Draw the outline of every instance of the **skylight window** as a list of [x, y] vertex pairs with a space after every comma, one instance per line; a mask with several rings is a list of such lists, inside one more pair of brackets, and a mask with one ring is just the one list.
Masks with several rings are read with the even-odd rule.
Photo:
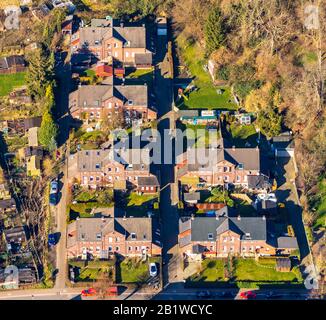
[[137, 238], [136, 235], [136, 233], [131, 233], [131, 239], [134, 240]]
[[213, 233], [208, 233], [208, 240], [213, 240]]

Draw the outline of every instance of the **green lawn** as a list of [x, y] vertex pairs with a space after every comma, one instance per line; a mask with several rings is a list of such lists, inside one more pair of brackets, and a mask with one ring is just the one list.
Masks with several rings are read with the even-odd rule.
[[256, 259], [241, 259], [239, 258], [235, 260], [234, 269], [234, 278], [228, 281], [224, 279], [224, 275], [225, 263], [224, 259], [205, 259], [202, 263], [202, 270], [197, 274], [193, 275], [186, 280], [186, 285], [190, 287], [214, 287], [219, 286], [226, 287], [253, 288], [251, 287], [286, 285], [292, 284], [301, 286], [303, 279], [298, 267], [293, 268], [291, 272], [279, 272], [275, 270], [276, 259], [270, 258], [259, 259], [259, 263], [254, 260]]
[[158, 197], [157, 194], [138, 194], [135, 192], [131, 192], [129, 196], [128, 197], [128, 206], [140, 206]]
[[283, 281], [298, 282], [302, 281], [302, 277], [300, 271], [294, 268], [291, 272], [279, 272], [275, 270], [276, 261], [272, 259], [258, 264], [254, 259], [237, 259], [236, 264], [235, 273], [236, 281], [266, 281], [270, 282], [277, 281]]
[[[182, 59], [188, 68], [192, 76], [195, 76], [194, 84], [199, 90], [191, 92], [187, 99], [180, 100], [177, 106], [182, 109], [193, 108], [218, 109], [228, 109], [233, 110], [237, 108], [237, 107], [231, 95], [229, 87], [217, 87], [213, 85], [210, 75], [203, 68], [204, 64], [206, 64], [204, 57], [204, 50], [197, 44], [188, 44], [181, 34], [177, 39], [178, 47], [179, 47]], [[225, 91], [221, 94], [216, 93], [218, 88]]]
[[117, 279], [116, 279], [118, 283], [128, 283], [143, 282], [147, 280], [149, 276], [149, 264], [154, 261], [157, 265], [160, 264], [160, 257], [150, 257], [147, 261], [143, 261], [139, 258], [127, 258], [121, 262], [117, 266], [117, 274], [116, 272]]
[[153, 82], [154, 70], [153, 68], [147, 69], [138, 69], [134, 70], [134, 69], [131, 70], [127, 68], [126, 73], [126, 84], [135, 85], [139, 84], [143, 84], [148, 83], [146, 84], [151, 85]]
[[21, 73], [11, 74], [1, 74], [0, 77], [0, 96], [5, 96], [9, 94], [15, 87], [19, 87], [25, 84], [25, 72], [19, 72]]
[[317, 199], [317, 209], [316, 211], [318, 216], [314, 224], [314, 228], [318, 229], [319, 228], [325, 228], [326, 226], [326, 179], [324, 178], [319, 182], [318, 187], [319, 190], [316, 197]]
[[202, 271], [198, 274], [191, 276], [189, 280], [195, 282], [210, 282], [223, 281], [224, 275], [224, 262], [221, 260], [217, 260], [205, 259], [202, 264]]
[[209, 147], [209, 145], [217, 141], [220, 137], [219, 131], [217, 129], [215, 130], [207, 130], [205, 125], [194, 125], [186, 124], [184, 129], [189, 129], [189, 131], [187, 131], [187, 139], [192, 140], [196, 140], [194, 147], [199, 148], [204, 148]]
[[83, 261], [69, 261], [69, 265], [78, 268], [78, 275], [76, 279], [78, 281], [90, 281], [97, 280], [99, 276], [103, 276], [103, 272], [107, 273], [111, 269], [113, 268], [114, 264], [114, 262], [110, 261], [89, 261], [86, 263]]
[[241, 125], [235, 122], [230, 125], [230, 133], [232, 136], [232, 143], [237, 147], [244, 147], [247, 141], [248, 142], [249, 142], [251, 147], [255, 147], [257, 145], [257, 141], [258, 135], [256, 131], [255, 127], [253, 124], [249, 125]]
[[[150, 202], [157, 202], [158, 200], [158, 195], [156, 194], [138, 194], [135, 192], [131, 192], [128, 197], [127, 200], [127, 204], [126, 211], [128, 216], [146, 216], [149, 210], [148, 205], [149, 207]], [[151, 210], [153, 214], [157, 210]]]

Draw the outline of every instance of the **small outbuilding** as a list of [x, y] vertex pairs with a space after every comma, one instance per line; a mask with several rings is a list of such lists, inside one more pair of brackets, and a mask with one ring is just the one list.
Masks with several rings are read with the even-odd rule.
[[291, 270], [291, 262], [290, 258], [277, 258], [276, 261], [276, 271], [281, 272], [290, 272]]

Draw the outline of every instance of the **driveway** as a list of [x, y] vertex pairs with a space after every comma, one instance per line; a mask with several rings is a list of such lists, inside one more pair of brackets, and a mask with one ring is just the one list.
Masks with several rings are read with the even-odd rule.
[[277, 164], [276, 168], [277, 174], [277, 180], [278, 188], [276, 192], [276, 196], [279, 201], [284, 203], [289, 213], [289, 218], [294, 230], [295, 234], [297, 238], [300, 251], [300, 255], [302, 260], [308, 256], [310, 252], [308, 243], [303, 223], [302, 216], [302, 208], [299, 203], [295, 189], [294, 182], [295, 176], [295, 172], [293, 160], [290, 158], [277, 158]]

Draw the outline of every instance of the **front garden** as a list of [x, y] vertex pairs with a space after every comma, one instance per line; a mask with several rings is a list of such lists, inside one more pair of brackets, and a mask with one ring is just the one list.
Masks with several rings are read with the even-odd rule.
[[153, 262], [159, 266], [160, 262], [160, 257], [150, 257], [144, 261], [140, 258], [125, 258], [123, 261], [117, 262], [116, 269], [116, 279], [117, 283], [142, 283], [147, 281], [150, 277], [149, 272], [149, 264]]
[[293, 267], [290, 272], [282, 272], [276, 271], [276, 258], [260, 258], [257, 260], [253, 258], [241, 258], [230, 257], [223, 259], [205, 259], [202, 263], [198, 271], [187, 279], [186, 280], [186, 287], [227, 287], [250, 288], [259, 288], [277, 286], [301, 286], [303, 283], [303, 279], [298, 266]]

